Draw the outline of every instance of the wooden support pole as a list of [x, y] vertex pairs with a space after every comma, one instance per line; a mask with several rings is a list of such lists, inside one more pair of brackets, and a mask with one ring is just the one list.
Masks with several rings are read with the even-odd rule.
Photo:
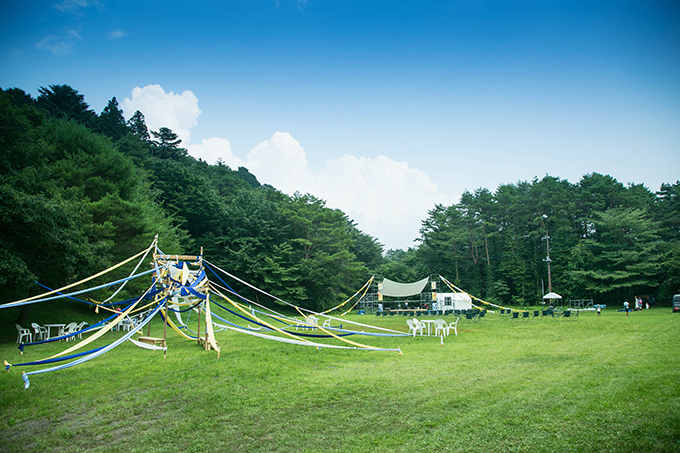
[[167, 334], [168, 316], [168, 307], [167, 300], [166, 298], [165, 307], [165, 320], [164, 327], [163, 344], [164, 348], [165, 346], [164, 353], [164, 358], [166, 357], [167, 351], [167, 347], [166, 338]]
[[199, 303], [198, 306], [198, 320], [197, 339], [197, 344], [200, 345], [201, 343], [201, 313], [202, 303]]

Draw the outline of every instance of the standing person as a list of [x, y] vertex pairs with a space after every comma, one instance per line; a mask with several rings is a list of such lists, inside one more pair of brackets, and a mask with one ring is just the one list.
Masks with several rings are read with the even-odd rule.
[[597, 307], [597, 315], [600, 316], [601, 314], [601, 305], [598, 304]]
[[623, 305], [624, 307], [625, 313], [626, 311], [626, 316], [629, 317], [629, 302], [626, 300]]

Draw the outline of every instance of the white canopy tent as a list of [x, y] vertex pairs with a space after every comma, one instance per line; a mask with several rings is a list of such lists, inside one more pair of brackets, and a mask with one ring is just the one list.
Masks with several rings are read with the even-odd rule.
[[427, 277], [419, 281], [405, 284], [392, 281], [386, 278], [385, 277], [379, 287], [384, 296], [397, 297], [406, 297], [415, 295], [421, 293], [429, 281]]
[[561, 306], [562, 304], [562, 296], [558, 294], [553, 292], [549, 292], [543, 296], [543, 300], [544, 300], [543, 304], [545, 304], [545, 300], [549, 302], [550, 306]]

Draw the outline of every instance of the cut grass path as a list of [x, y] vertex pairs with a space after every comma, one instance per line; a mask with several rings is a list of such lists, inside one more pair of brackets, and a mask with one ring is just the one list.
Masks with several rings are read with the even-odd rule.
[[[0, 451], [5, 452], [175, 452], [419, 452], [423, 451], [528, 452], [680, 452], [680, 315], [673, 315], [667, 307], [626, 316], [608, 309], [600, 317], [589, 311], [572, 320], [535, 319], [512, 321], [506, 316], [491, 314], [479, 322], [459, 321], [459, 335], [445, 338], [443, 347], [438, 338], [361, 338], [360, 342], [383, 347], [401, 347], [404, 356], [389, 352], [345, 351], [294, 346], [226, 332], [216, 334], [222, 348], [221, 358], [169, 332], [168, 356], [126, 344], [99, 358], [68, 370], [32, 376], [30, 389], [23, 390], [20, 366], [0, 375]], [[0, 359], [19, 362], [43, 358], [67, 348], [66, 342], [30, 347], [22, 358], [13, 343], [0, 344]], [[353, 316], [349, 319], [406, 331], [405, 317]], [[152, 334], [162, 334], [161, 322], [154, 322]], [[110, 333], [107, 342], [120, 334]]]

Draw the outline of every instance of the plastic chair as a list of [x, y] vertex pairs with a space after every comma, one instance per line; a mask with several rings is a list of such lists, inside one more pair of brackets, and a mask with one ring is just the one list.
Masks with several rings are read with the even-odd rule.
[[512, 319], [515, 320], [519, 319], [519, 313], [517, 311], [513, 311], [515, 312], [512, 312]]
[[76, 330], [79, 332], [77, 336], [80, 339], [82, 339], [82, 331], [85, 326], [90, 325], [86, 322], [81, 322], [81, 323], [77, 325]]
[[32, 341], [32, 335], [30, 330], [26, 328], [21, 327], [19, 324], [15, 324], [18, 334], [17, 343], [21, 343], [20, 344], [24, 342], [23, 340], [24, 338], [28, 338], [28, 342], [31, 343]]
[[[77, 332], [77, 325], [79, 325], [75, 322], [70, 322], [64, 329], [63, 335], [68, 335]], [[75, 336], [71, 336], [66, 338], [66, 342], [72, 339], [75, 339]]]
[[413, 320], [415, 325], [417, 326], [421, 333], [422, 336], [424, 334], [424, 330], [428, 329], [427, 328], [426, 324], [414, 318]]
[[414, 337], [416, 336], [416, 332], [420, 331], [421, 337], [423, 332], [422, 326], [422, 323], [421, 323], [414, 319], [413, 319], [408, 318], [406, 322], [409, 328], [409, 336], [412, 332]]
[[[133, 320], [129, 318], [124, 318], [118, 325], [119, 330], [124, 331], [130, 331], [134, 325]], [[76, 329], [79, 330], [81, 329]]]
[[444, 334], [448, 335], [447, 329], [448, 325], [444, 319], [438, 318], [439, 319], [435, 319], [434, 323], [435, 327], [435, 335]]
[[460, 319], [458, 317], [456, 321], [449, 324], [447, 324], [445, 320], [441, 319], [435, 319], [435, 335], [444, 334], [449, 337], [451, 327], [453, 328], [456, 336], [457, 334], [457, 324]]
[[31, 325], [34, 331], [34, 333], [33, 337], [36, 341], [40, 341], [45, 339], [47, 334], [47, 328], [41, 326], [36, 323], [32, 323]]
[[[458, 317], [455, 322], [450, 323], [448, 327], [449, 331], [451, 330], [449, 329], [453, 329], [456, 336], [457, 336], [457, 325], [459, 321], [462, 318]], [[448, 337], [448, 332], [447, 335]]]

